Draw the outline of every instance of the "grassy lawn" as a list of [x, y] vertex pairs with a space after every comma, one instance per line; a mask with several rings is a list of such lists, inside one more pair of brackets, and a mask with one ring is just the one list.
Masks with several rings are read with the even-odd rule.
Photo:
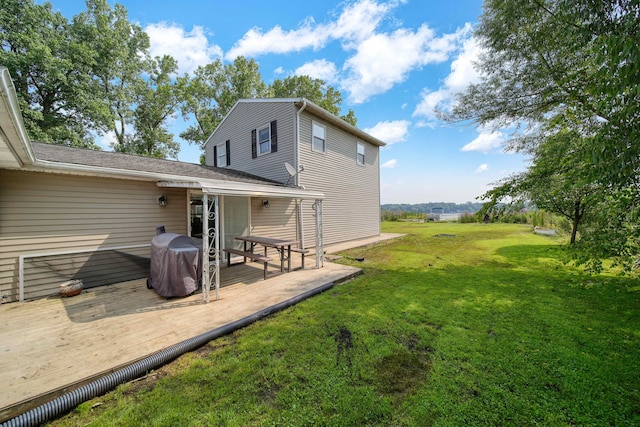
[[533, 425], [566, 426], [640, 425], [640, 282], [610, 274], [589, 276], [560, 263], [562, 248], [555, 239], [534, 235], [528, 226], [493, 224], [430, 224], [385, 223], [382, 231], [408, 234], [390, 243], [349, 251], [342, 262], [364, 267], [365, 275], [217, 341], [107, 395], [86, 403], [51, 425], [264, 426], [388, 426]]

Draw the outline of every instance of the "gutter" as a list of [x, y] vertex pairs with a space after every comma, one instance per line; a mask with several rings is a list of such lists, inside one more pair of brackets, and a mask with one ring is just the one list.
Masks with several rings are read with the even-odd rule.
[[[36, 159], [31, 146], [24, 124], [14, 86], [8, 68], [0, 66], [0, 85], [1, 99], [6, 108], [7, 117], [11, 127], [7, 130], [12, 131], [10, 135], [6, 135], [8, 144], [7, 148], [11, 151], [17, 163], [22, 167], [28, 164], [33, 164]], [[15, 148], [12, 143], [17, 143]]]

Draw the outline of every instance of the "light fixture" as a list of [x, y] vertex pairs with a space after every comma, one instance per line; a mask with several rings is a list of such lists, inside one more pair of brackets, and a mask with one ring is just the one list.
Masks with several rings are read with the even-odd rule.
[[161, 206], [166, 206], [167, 202], [167, 197], [165, 195], [161, 195], [158, 199], [158, 204]]
[[269, 200], [262, 200], [263, 207], [265, 208], [269, 208], [270, 206]]

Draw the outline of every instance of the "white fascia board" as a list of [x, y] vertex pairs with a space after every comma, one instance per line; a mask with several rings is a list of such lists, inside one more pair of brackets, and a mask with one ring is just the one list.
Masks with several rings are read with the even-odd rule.
[[253, 197], [263, 197], [284, 198], [321, 200], [325, 198], [324, 193], [315, 191], [311, 191], [292, 187], [283, 187], [228, 181], [164, 181], [156, 183], [159, 187], [200, 189], [207, 194], [226, 195]]
[[0, 118], [0, 127], [2, 132], [7, 138], [3, 141], [7, 144], [7, 149], [11, 151], [17, 163], [21, 166], [31, 164], [35, 161], [35, 156], [28, 136], [25, 128], [14, 86], [9, 72], [6, 67], [0, 67], [0, 102], [2, 102]]

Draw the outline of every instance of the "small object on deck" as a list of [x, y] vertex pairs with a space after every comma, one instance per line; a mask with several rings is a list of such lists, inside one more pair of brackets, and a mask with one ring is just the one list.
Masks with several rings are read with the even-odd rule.
[[71, 280], [60, 284], [60, 295], [64, 297], [68, 297], [75, 296], [81, 293], [83, 289], [83, 284], [82, 280]]

